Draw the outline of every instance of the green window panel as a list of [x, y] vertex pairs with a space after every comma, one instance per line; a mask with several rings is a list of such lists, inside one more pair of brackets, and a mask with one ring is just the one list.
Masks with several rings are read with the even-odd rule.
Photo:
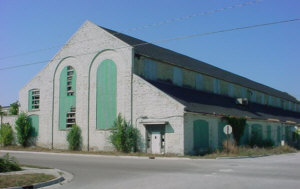
[[160, 80], [165, 81], [171, 83], [172, 83], [172, 79], [173, 75], [172, 70], [172, 66], [171, 66], [167, 64], [161, 63], [157, 63], [157, 78]]
[[246, 123], [245, 128], [243, 134], [240, 140], [240, 144], [242, 145], [246, 145], [245, 146], [249, 144], [249, 125], [247, 124]]
[[135, 57], [134, 62], [134, 73], [138, 75], [143, 77], [144, 75], [144, 69], [145, 65], [141, 58], [139, 58]]
[[39, 129], [39, 116], [37, 115], [31, 115], [28, 117], [28, 121], [30, 122], [32, 129], [30, 135], [30, 136], [35, 137], [39, 136], [38, 135]]
[[209, 126], [207, 121], [201, 120], [197, 120], [193, 122], [194, 140], [194, 150], [197, 152], [201, 151], [199, 152], [207, 151], [209, 148]]
[[183, 69], [183, 86], [193, 88], [197, 87], [196, 86], [196, 73], [188, 70]]
[[117, 114], [116, 110], [117, 77], [117, 69], [115, 63], [111, 60], [105, 60], [98, 66], [97, 73], [97, 121], [96, 128], [99, 129], [111, 129], [116, 118]]
[[214, 91], [214, 87], [213, 78], [209, 76], [203, 75], [203, 83], [204, 89], [205, 91], [213, 93]]
[[281, 143], [282, 137], [281, 126], [277, 126], [277, 141], [279, 145]]
[[265, 94], [262, 93], [262, 95], [261, 104], [265, 104]]
[[203, 82], [203, 75], [198, 73], [197, 75], [196, 73], [196, 89], [199, 90], [203, 90], [204, 89]]
[[300, 104], [297, 104], [297, 109], [299, 113], [300, 111]]
[[264, 105], [268, 105], [269, 103], [269, 95], [265, 94], [264, 97]]
[[234, 95], [237, 99], [238, 98], [242, 97], [242, 90], [241, 86], [235, 85], [234, 86]]
[[220, 94], [220, 81], [218, 79], [214, 78], [213, 80], [214, 88], [214, 93], [216, 94]]
[[230, 83], [229, 82], [228, 91], [228, 96], [233, 97], [234, 97], [234, 85]]
[[71, 111], [71, 108], [76, 108], [76, 72], [73, 68], [73, 77], [72, 75], [71, 83], [73, 94], [72, 96], [68, 96], [68, 92], [67, 88], [68, 82], [67, 76], [68, 78], [68, 66], [65, 66], [60, 75], [60, 79], [59, 96], [59, 129], [62, 130], [63, 130], [67, 128], [67, 113]]
[[241, 97], [243, 98], [247, 98], [247, 89], [245, 87], [241, 87], [241, 95], [242, 93]]
[[251, 137], [253, 137], [257, 140], [261, 140], [263, 139], [262, 126], [263, 125], [257, 124], [253, 124], [251, 129], [252, 129], [251, 133]]
[[268, 105], [273, 106], [273, 100], [272, 96], [268, 96]]
[[228, 87], [228, 82], [221, 80], [220, 81], [220, 94], [225, 95], [223, 96], [228, 96], [228, 91], [229, 85]]
[[256, 102], [256, 97], [257, 99], [256, 95], [256, 91], [252, 91], [251, 99], [249, 99], [253, 102]]
[[156, 73], [157, 75], [157, 67], [156, 62], [148, 59], [145, 60], [144, 74], [145, 78], [151, 80], [156, 80], [157, 76]]
[[268, 140], [272, 140], [272, 128], [269, 124], [267, 127], [267, 138]]
[[178, 86], [182, 86], [182, 82], [183, 78], [182, 69], [177, 67], [173, 67], [173, 84]]
[[260, 104], [262, 104], [262, 93], [258, 92], [256, 92], [256, 102]]

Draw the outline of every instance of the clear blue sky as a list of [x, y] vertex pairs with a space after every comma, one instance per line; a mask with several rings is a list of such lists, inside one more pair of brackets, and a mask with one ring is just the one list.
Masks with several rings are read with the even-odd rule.
[[[82, 24], [85, 20], [89, 20], [99, 25], [119, 31], [154, 23], [170, 19], [199, 13], [242, 3], [248, 0], [196, 0], [192, 1], [184, 0], [153, 0], [149, 1], [135, 0], [111, 0], [107, 1], [101, 0], [7, 0], [0, 0], [0, 69], [4, 67], [24, 64], [51, 59], [61, 47]], [[300, 36], [300, 21], [296, 22], [218, 34], [163, 43], [159, 45], [184, 54], [280, 90], [287, 92], [300, 99]], [[259, 3], [216, 13], [197, 17], [146, 29], [124, 32], [130, 35], [146, 41], [150, 41], [197, 33], [201, 33], [289, 19], [300, 18], [300, 0], [264, 0]], [[18, 99], [18, 91], [40, 71], [47, 63], [13, 69], [0, 71], [0, 105], [8, 105]], [[5, 57], [34, 50], [47, 48], [54, 46], [58, 47], [46, 51], [3, 59]]]

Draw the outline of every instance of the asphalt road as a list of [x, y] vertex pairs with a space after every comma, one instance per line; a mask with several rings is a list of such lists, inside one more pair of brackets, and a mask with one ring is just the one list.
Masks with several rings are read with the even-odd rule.
[[[84, 188], [133, 189], [146, 189], [150, 188], [161, 189], [184, 189], [194, 188], [215, 189], [219, 188], [226, 189], [228, 188], [233, 189], [261, 188], [265, 189], [270, 188], [274, 189], [278, 188], [283, 189], [296, 189], [300, 188], [300, 153], [264, 157], [258, 158], [236, 159], [197, 160], [159, 159], [153, 160], [149, 159], [110, 157], [105, 157], [90, 155], [59, 154], [45, 153], [24, 153], [9, 153], [18, 159], [20, 163], [37, 165], [58, 168], [73, 174], [74, 178], [71, 183], [65, 184], [59, 188]], [[0, 155], [5, 154], [0, 151]]]

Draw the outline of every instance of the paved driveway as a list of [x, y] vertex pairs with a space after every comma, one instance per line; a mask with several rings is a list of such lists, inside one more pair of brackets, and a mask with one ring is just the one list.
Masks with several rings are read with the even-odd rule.
[[[53, 167], [67, 171], [73, 174], [74, 178], [72, 182], [64, 185], [59, 188], [109, 188], [113, 189], [122, 188], [138, 189], [159, 188], [168, 189], [209, 188], [232, 189], [261, 188], [265, 189], [270, 188], [274, 189], [278, 188], [291, 189], [295, 189], [300, 188], [300, 153], [265, 157], [259, 158], [237, 159], [201, 160], [191, 160], [157, 159], [153, 160], [149, 159], [112, 157], [106, 157], [90, 155], [57, 154], [47, 153], [29, 153], [9, 153], [14, 156], [22, 163]], [[0, 152], [1, 155], [5, 153]]]

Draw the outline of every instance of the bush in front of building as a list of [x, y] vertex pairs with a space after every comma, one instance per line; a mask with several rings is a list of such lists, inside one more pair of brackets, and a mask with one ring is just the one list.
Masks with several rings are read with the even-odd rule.
[[11, 104], [10, 103], [9, 113], [12, 115], [18, 115], [19, 111], [19, 102], [17, 101], [15, 102]]
[[20, 113], [15, 123], [16, 123], [16, 127], [18, 143], [24, 147], [25, 147], [29, 144], [29, 140], [31, 136], [30, 135], [32, 128], [32, 127], [29, 120], [27, 115], [26, 114], [22, 112], [23, 113]]
[[245, 128], [246, 124], [246, 118], [242, 117], [225, 116], [222, 118], [227, 121], [230, 126], [231, 124], [233, 136], [235, 140], [237, 145], [240, 145], [240, 140], [244, 133]]
[[7, 146], [12, 144], [14, 137], [12, 128], [9, 123], [5, 123], [7, 124], [1, 124], [0, 131], [0, 144], [3, 146]]
[[6, 154], [2, 157], [0, 157], [0, 173], [12, 171], [17, 171], [21, 170], [21, 169], [18, 163], [14, 157], [10, 157], [8, 153]]
[[80, 150], [81, 148], [82, 139], [81, 134], [81, 130], [79, 126], [77, 125], [73, 125], [71, 129], [69, 131], [67, 135], [67, 139], [69, 146], [69, 150]]
[[263, 139], [255, 133], [253, 133], [250, 139], [249, 146], [252, 147], [263, 147], [267, 148], [275, 146], [274, 145], [274, 141], [271, 139]]
[[114, 123], [111, 133], [110, 137], [110, 141], [113, 145], [117, 151], [128, 153], [129, 152], [135, 152], [139, 149], [137, 147], [139, 139], [139, 133], [138, 129], [134, 127], [129, 123], [119, 114], [117, 118]]

